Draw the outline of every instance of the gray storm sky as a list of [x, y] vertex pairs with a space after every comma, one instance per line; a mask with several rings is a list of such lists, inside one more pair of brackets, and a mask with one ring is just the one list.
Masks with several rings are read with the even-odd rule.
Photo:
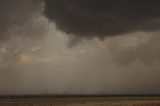
[[[151, 25], [152, 21], [153, 24], [159, 20], [158, 16], [152, 13], [153, 17], [148, 18], [144, 21], [142, 26], [138, 25], [139, 29], [142, 30], [135, 29], [135, 25], [131, 21], [137, 22], [138, 24], [142, 24], [140, 21], [138, 21], [127, 19], [122, 30], [129, 25], [134, 26], [123, 31], [115, 30], [116, 33], [110, 32], [108, 33], [112, 36], [106, 35], [107, 31], [98, 29], [94, 33], [93, 29], [98, 28], [93, 26], [88, 30], [81, 29], [80, 25], [75, 23], [76, 29], [72, 29], [72, 25], [75, 21], [75, 19], [71, 25], [65, 22], [66, 20], [61, 18], [62, 14], [58, 14], [58, 12], [63, 12], [64, 8], [60, 11], [56, 12], [52, 9], [49, 11], [57, 13], [53, 15], [53, 16], [60, 15], [53, 18], [48, 11], [50, 6], [47, 3], [51, 0], [46, 0], [46, 4], [42, 1], [22, 0], [16, 0], [12, 1], [8, 0], [0, 0], [0, 24], [0, 47], [0, 95], [34, 94], [160, 94], [159, 78], [160, 72], [160, 49], [159, 45], [160, 33], [157, 27], [148, 31], [148, 27], [143, 27], [143, 25]], [[91, 12], [93, 8], [91, 10], [86, 7], [83, 8], [88, 10], [84, 13], [79, 4], [84, 3], [79, 0], [76, 2], [69, 0], [68, 4], [65, 2], [69, 9], [75, 8], [74, 4], [77, 5], [77, 10], [72, 12], [77, 12], [79, 17], [83, 16], [82, 20], [77, 17], [77, 19], [83, 22], [86, 22], [85, 18], [90, 20], [89, 24], [96, 21], [95, 26], [100, 25], [99, 20], [103, 19], [104, 24], [108, 23], [105, 18], [117, 15], [116, 7], [113, 11], [113, 14], [105, 15], [103, 14], [110, 11], [106, 10], [95, 14]], [[62, 1], [52, 0], [60, 6]], [[121, 19], [118, 21], [123, 21], [124, 16], [118, 15]], [[122, 8], [123, 4], [119, 3], [117, 8]], [[115, 25], [121, 24], [121, 22], [112, 26], [110, 30], [115, 28]], [[104, 29], [109, 27], [108, 25], [103, 25]], [[110, 2], [111, 7], [116, 2]], [[99, 1], [93, 0], [95, 3], [91, 4], [94, 5]], [[128, 0], [123, 0], [127, 4], [128, 4]], [[158, 1], [154, 0], [153, 5]], [[129, 10], [124, 12], [127, 15]], [[143, 9], [147, 8], [147, 3]], [[96, 18], [91, 18], [88, 16], [93, 16]], [[65, 16], [68, 19], [73, 18]], [[157, 19], [153, 22], [151, 19]], [[159, 9], [158, 7], [151, 10]], [[85, 28], [89, 27], [88, 23]], [[132, 12], [135, 10], [130, 8]], [[119, 11], [123, 13], [123, 9]], [[148, 15], [144, 14], [147, 18]], [[108, 5], [107, 1], [105, 5]], [[136, 17], [137, 20], [140, 17]]]

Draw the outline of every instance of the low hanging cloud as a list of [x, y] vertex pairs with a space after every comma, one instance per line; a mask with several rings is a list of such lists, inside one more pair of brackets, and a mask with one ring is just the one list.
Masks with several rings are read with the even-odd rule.
[[102, 39], [106, 37], [118, 35], [122, 35], [138, 31], [150, 32], [159, 30], [160, 28], [160, 1], [158, 0], [148, 0], [150, 1], [142, 0], [123, 0], [119, 1], [115, 0], [45, 0], [45, 15], [51, 20], [55, 22], [58, 29], [64, 32], [77, 38], [90, 38], [97, 37]]
[[[160, 46], [159, 48], [160, 41], [159, 43], [160, 35], [159, 37], [160, 32], [156, 32], [148, 34], [149, 35], [151, 36], [147, 39], [148, 40], [140, 44], [136, 47], [128, 48], [127, 49], [120, 52], [116, 52], [119, 50], [111, 50], [111, 51], [113, 54], [114, 58], [119, 64], [123, 65], [127, 65], [131, 64], [135, 62], [141, 62], [147, 65], [153, 65], [157, 64], [156, 65], [160, 63], [160, 55], [159, 57], [160, 51]], [[147, 36], [147, 34], [145, 35]]]
[[[8, 0], [0, 0], [0, 40], [1, 42], [9, 39], [13, 36], [17, 36], [26, 37], [37, 39], [43, 35], [45, 35], [46, 29], [46, 25], [44, 21], [45, 16], [56, 24], [57, 29], [61, 30], [63, 32], [67, 33], [68, 35], [72, 35], [71, 40], [71, 45], [75, 45], [83, 38], [88, 38], [86, 39], [97, 37], [103, 39], [107, 37], [119, 35], [126, 35], [124, 34], [140, 31], [148, 32], [157, 31], [160, 29], [160, 6], [159, 8], [160, 2], [157, 0], [148, 1], [142, 0], [140, 1], [136, 0], [132, 1], [128, 0], [117, 1], [113, 0], [58, 0], [16, 0], [12, 1]], [[46, 18], [45, 21], [49, 21]]]

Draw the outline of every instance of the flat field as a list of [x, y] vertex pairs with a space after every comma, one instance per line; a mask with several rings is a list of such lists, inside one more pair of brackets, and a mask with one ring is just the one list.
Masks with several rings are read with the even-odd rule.
[[96, 97], [76, 97], [72, 96], [74, 97], [59, 97], [61, 98], [55, 97], [50, 97], [44, 98], [46, 97], [40, 98], [7, 98], [3, 99], [2, 97], [0, 100], [0, 106], [160, 106], [160, 97], [138, 97], [140, 96], [134, 97], [136, 96], [132, 97], [119, 97], [121, 96], [115, 97], [103, 97], [100, 96]]

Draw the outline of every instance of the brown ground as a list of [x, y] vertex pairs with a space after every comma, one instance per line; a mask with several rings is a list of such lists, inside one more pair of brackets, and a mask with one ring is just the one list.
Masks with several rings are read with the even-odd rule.
[[3, 100], [1, 98], [0, 102], [0, 106], [160, 106], [160, 98], [115, 98], [104, 98], [97, 97], [99, 98], [68, 98], [52, 99], [15, 99], [17, 100], [13, 99]]

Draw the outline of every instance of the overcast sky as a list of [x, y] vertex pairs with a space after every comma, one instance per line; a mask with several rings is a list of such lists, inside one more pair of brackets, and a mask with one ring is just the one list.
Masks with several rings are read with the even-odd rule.
[[159, 43], [160, 35], [160, 4], [159, 0], [145, 1], [147, 0], [133, 0], [135, 1], [127, 0], [118, 1], [114, 0], [44, 0], [0, 0], [0, 95], [35, 94], [160, 94], [160, 55], [160, 41]]

